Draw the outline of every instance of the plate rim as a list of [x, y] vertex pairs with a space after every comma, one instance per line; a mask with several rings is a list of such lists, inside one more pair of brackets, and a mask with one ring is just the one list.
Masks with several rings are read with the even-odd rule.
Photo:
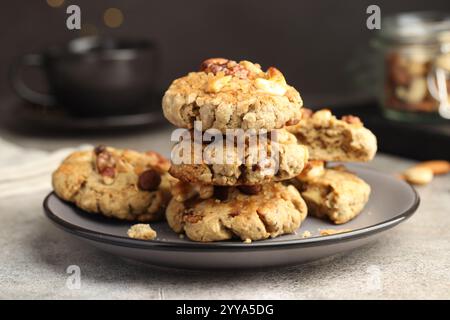
[[[145, 240], [135, 239], [103, 233], [84, 228], [66, 221], [55, 215], [49, 207], [49, 202], [52, 197], [56, 197], [59, 200], [70, 206], [74, 206], [73, 204], [59, 198], [54, 191], [50, 192], [45, 198], [43, 202], [44, 212], [48, 219], [64, 230], [77, 236], [90, 240], [109, 244], [138, 249], [145, 249], [164, 250], [169, 249], [173, 251], [202, 251], [206, 250], [221, 251], [239, 251], [240, 249], [251, 250], [259, 250], [309, 247], [327, 245], [364, 238], [391, 228], [411, 217], [416, 211], [420, 204], [420, 198], [415, 188], [403, 181], [399, 181], [409, 188], [414, 197], [412, 205], [404, 211], [389, 219], [373, 225], [358, 229], [332, 235], [286, 240], [280, 240], [271, 242], [259, 241], [252, 242], [250, 245], [242, 242], [213, 242], [209, 243], [189, 242], [178, 243], [153, 240]], [[373, 169], [357, 165], [358, 169], [375, 172], [388, 178], [393, 179], [390, 175]]]

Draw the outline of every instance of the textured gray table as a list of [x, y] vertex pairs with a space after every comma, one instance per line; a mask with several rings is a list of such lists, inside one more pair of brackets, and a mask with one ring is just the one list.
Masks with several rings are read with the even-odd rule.
[[[418, 211], [411, 219], [388, 232], [376, 242], [347, 254], [333, 257], [303, 265], [276, 269], [235, 272], [200, 272], [155, 268], [122, 260], [102, 252], [74, 239], [51, 224], [43, 215], [42, 202], [46, 192], [18, 197], [0, 199], [0, 298], [50, 298], [153, 299], [282, 299], [319, 299], [380, 298], [385, 299], [424, 298], [450, 299], [450, 176], [436, 178], [431, 185], [418, 188], [422, 201]], [[143, 150], [152, 148], [168, 155], [170, 145], [168, 129], [153, 133], [143, 133], [92, 139], [84, 138], [64, 138], [42, 139], [34, 137], [19, 137], [0, 131], [0, 136], [22, 145], [51, 150], [56, 148], [84, 143], [107, 143], [118, 147], [127, 146]], [[398, 172], [410, 165], [409, 161], [380, 154], [370, 166], [386, 172]], [[81, 288], [69, 289], [66, 284], [69, 275], [65, 271], [69, 265], [78, 265], [81, 270]]]

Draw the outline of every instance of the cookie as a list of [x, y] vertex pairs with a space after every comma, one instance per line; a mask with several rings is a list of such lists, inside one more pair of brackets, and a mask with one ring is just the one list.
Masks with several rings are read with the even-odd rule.
[[53, 174], [52, 179], [53, 188], [58, 196], [67, 201], [72, 202], [78, 207], [89, 212], [102, 214], [108, 217], [133, 221], [155, 221], [164, 218], [164, 210], [170, 198], [170, 181], [174, 180], [168, 173], [170, 162], [155, 152], [140, 153], [132, 150], [123, 150], [100, 146], [91, 151], [83, 151], [75, 152], [67, 157]]
[[332, 168], [324, 168], [323, 162], [317, 161], [308, 164], [304, 172], [295, 179], [294, 184], [299, 188], [300, 192], [308, 207], [308, 212], [320, 218], [327, 218], [336, 224], [342, 224], [347, 222], [356, 217], [363, 209], [369, 198], [371, 189], [369, 185], [361, 179], [341, 166]]
[[127, 234], [130, 238], [144, 240], [154, 240], [157, 236], [157, 232], [151, 228], [152, 227], [148, 224], [136, 224], [131, 226], [127, 232]]
[[329, 161], [364, 162], [372, 160], [377, 150], [377, 141], [375, 135], [365, 127], [358, 117], [350, 116], [345, 116], [338, 120], [330, 111], [325, 109], [312, 113], [311, 110], [304, 108], [302, 110], [303, 118], [298, 124], [285, 128], [290, 132], [296, 135], [299, 143], [308, 147], [310, 159]]
[[299, 93], [292, 87], [287, 84], [282, 73], [272, 66], [264, 73], [259, 65], [246, 61], [237, 62], [221, 58], [213, 58], [203, 62], [199, 71], [191, 73], [174, 81], [165, 93], [162, 102], [163, 111], [166, 118], [177, 127], [192, 129], [195, 121], [201, 121], [203, 131], [210, 128], [215, 128], [225, 133], [227, 129], [266, 129], [270, 130], [281, 128], [288, 124], [293, 124], [299, 121], [301, 117], [300, 109], [303, 103]]
[[[308, 158], [308, 151], [306, 147], [298, 144], [295, 136], [282, 129], [271, 131], [269, 136], [264, 135], [262, 139], [254, 135], [238, 138], [228, 137], [221, 140], [216, 140], [208, 144], [194, 141], [192, 137], [175, 145], [172, 154], [172, 165], [170, 169], [170, 174], [177, 178], [186, 182], [227, 186], [240, 185], [252, 185], [284, 180], [293, 178], [301, 172]], [[194, 151], [198, 154], [198, 158], [194, 157]], [[196, 158], [200, 161], [195, 162]]]
[[244, 241], [259, 240], [276, 237], [285, 234], [295, 232], [307, 215], [307, 207], [300, 194], [294, 186], [280, 183], [271, 183], [258, 186], [224, 187], [203, 186], [203, 192], [193, 192], [196, 187], [179, 181], [173, 189], [174, 196], [167, 207], [166, 216], [169, 226], [177, 233], [185, 233], [188, 238], [194, 241], [204, 242], [219, 241], [235, 238], [239, 238]]

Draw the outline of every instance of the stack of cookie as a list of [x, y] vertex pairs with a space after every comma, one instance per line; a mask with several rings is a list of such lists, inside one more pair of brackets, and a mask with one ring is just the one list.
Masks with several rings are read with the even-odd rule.
[[57, 195], [62, 199], [73, 203], [82, 210], [93, 213], [101, 214], [108, 217], [129, 221], [150, 222], [158, 221], [164, 219], [164, 211], [171, 196], [170, 189], [171, 183], [175, 180], [168, 172], [170, 165], [169, 161], [154, 151], [150, 151], [143, 153], [127, 149], [117, 149], [101, 145], [91, 150], [74, 152], [65, 159], [52, 176], [52, 184]]
[[[164, 213], [170, 227], [177, 233], [184, 234], [193, 241], [219, 241], [237, 237], [247, 242], [265, 239], [295, 232], [309, 213], [318, 217], [327, 218], [337, 224], [345, 223], [357, 216], [367, 203], [370, 193], [370, 186], [341, 165], [330, 167], [327, 162], [367, 162], [374, 157], [377, 147], [376, 138], [357, 117], [347, 116], [338, 119], [328, 110], [312, 111], [303, 107], [299, 92], [287, 84], [281, 72], [272, 67], [264, 72], [259, 65], [246, 61], [237, 62], [224, 59], [209, 59], [202, 64], [200, 69], [174, 81], [165, 94], [163, 100], [163, 112], [169, 121], [182, 129], [177, 143], [172, 152], [171, 163], [153, 150], [143, 153], [98, 145], [94, 150], [76, 152], [67, 157], [52, 176], [54, 190], [59, 197], [86, 211], [128, 221], [152, 222], [164, 219]], [[154, 239], [156, 234], [149, 225], [138, 225], [130, 229], [128, 236], [143, 239]]]
[[237, 237], [245, 241], [259, 240], [294, 232], [306, 217], [307, 207], [298, 190], [292, 184], [284, 183], [301, 174], [308, 159], [308, 149], [298, 142], [296, 136], [285, 129], [285, 125], [293, 125], [301, 120], [302, 101], [298, 92], [287, 84], [281, 72], [271, 66], [265, 73], [259, 65], [246, 61], [239, 62], [218, 58], [204, 61], [199, 70], [174, 81], [164, 95], [163, 102], [164, 115], [171, 123], [186, 130], [181, 140], [173, 148], [170, 174], [180, 180], [171, 187], [173, 197], [166, 210], [166, 217], [169, 225], [176, 232], [185, 234], [193, 241], [219, 241]]
[[371, 131], [364, 127], [360, 119], [354, 116], [345, 116], [338, 120], [328, 109], [320, 110], [314, 113], [310, 109], [302, 108], [302, 120], [296, 125], [288, 127], [287, 130], [295, 135], [300, 143], [308, 147], [310, 160], [303, 172], [293, 180], [307, 204], [309, 213], [319, 217], [327, 218], [336, 224], [345, 223], [357, 216], [362, 210], [369, 199], [370, 191], [370, 186], [360, 178], [347, 170], [344, 166], [326, 167], [326, 162], [366, 162], [372, 160], [377, 150], [377, 140]]

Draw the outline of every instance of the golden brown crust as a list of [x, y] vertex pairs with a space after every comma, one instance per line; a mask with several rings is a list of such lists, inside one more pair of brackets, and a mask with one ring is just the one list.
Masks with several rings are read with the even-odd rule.
[[415, 167], [424, 167], [428, 168], [432, 171], [434, 175], [439, 175], [446, 174], [450, 172], [450, 162], [446, 160], [428, 160], [430, 161], [426, 161], [416, 164]]

